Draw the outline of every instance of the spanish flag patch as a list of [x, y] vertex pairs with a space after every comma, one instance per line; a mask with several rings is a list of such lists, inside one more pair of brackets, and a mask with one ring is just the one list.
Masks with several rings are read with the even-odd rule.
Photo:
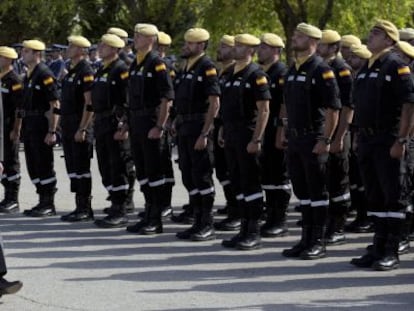
[[284, 81], [285, 83], [284, 78], [279, 78], [278, 82], [280, 86], [281, 85], [284, 85]]
[[46, 86], [52, 84], [53, 82], [53, 78], [51, 77], [49, 77], [43, 80], [43, 84]]
[[16, 84], [12, 85], [12, 91], [16, 91], [22, 89], [23, 85], [22, 87], [22, 84]]
[[122, 81], [123, 80], [129, 77], [129, 72], [125, 72], [121, 73], [120, 78], [121, 76]]
[[211, 68], [211, 69], [206, 70], [205, 75], [208, 76], [216, 76], [217, 74], [217, 72], [215, 68]]
[[155, 65], [155, 70], [156, 72], [165, 71], [166, 69], [166, 68], [165, 64], [162, 63], [160, 64], [156, 66]]
[[405, 75], [410, 74], [410, 70], [408, 66], [406, 66], [398, 68], [398, 75]]
[[351, 71], [349, 69], [345, 69], [341, 71], [340, 70], [339, 75], [340, 77], [344, 77], [351, 76]]
[[324, 72], [322, 75], [322, 76], [324, 80], [333, 79], [335, 78], [335, 76], [332, 70], [331, 70]]
[[90, 82], [94, 81], [94, 76], [92, 75], [88, 75], [83, 78], [83, 82]]
[[266, 77], [265, 76], [261, 76], [263, 77], [260, 77], [256, 79], [256, 83], [258, 86], [267, 84], [268, 82]]

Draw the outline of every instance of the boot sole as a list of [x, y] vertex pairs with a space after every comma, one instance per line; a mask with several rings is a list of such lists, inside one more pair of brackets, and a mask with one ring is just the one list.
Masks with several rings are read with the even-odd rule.
[[17, 293], [22, 287], [24, 285], [20, 282], [18, 282], [18, 283], [2, 290], [0, 290], [0, 296], [3, 295], [9, 294], [13, 294]]
[[285, 232], [278, 234], [274, 234], [264, 233], [265, 232], [261, 233], [261, 237], [269, 238], [278, 237], [284, 237], [289, 235], [289, 232]]
[[260, 244], [258, 245], [256, 245], [252, 247], [248, 247], [239, 245], [236, 245], [236, 249], [245, 251], [254, 250], [262, 248], [262, 245]]
[[394, 264], [396, 265], [393, 265], [389, 267], [373, 265], [373, 269], [376, 271], [390, 271], [396, 269], [400, 268], [399, 267], [399, 264]]
[[326, 257], [326, 254], [322, 254], [324, 255], [314, 256], [308, 256], [304, 255], [303, 257], [301, 254], [300, 258], [304, 260], [314, 260], [321, 259]]
[[211, 235], [213, 236], [203, 237], [191, 236], [190, 239], [192, 241], [199, 242], [212, 240], [216, 239], [216, 236], [215, 235]]

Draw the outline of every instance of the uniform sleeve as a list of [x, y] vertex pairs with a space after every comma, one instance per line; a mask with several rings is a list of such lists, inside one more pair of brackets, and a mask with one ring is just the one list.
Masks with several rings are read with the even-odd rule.
[[21, 110], [23, 107], [23, 85], [22, 81], [21, 81], [17, 79], [13, 80], [10, 86], [11, 99], [13, 107], [15, 107], [17, 111], [18, 110]]
[[159, 59], [159, 60], [155, 62], [154, 70], [154, 74], [156, 78], [157, 91], [160, 99], [162, 98], [166, 98], [168, 100], [173, 100], [174, 98], [174, 91], [172, 83], [172, 80], [168, 70], [168, 66], [166, 64], [163, 60]]
[[46, 95], [46, 99], [50, 102], [52, 101], [59, 100], [59, 95], [57, 82], [53, 75], [53, 73], [49, 72], [45, 72], [42, 76], [40, 83]]
[[81, 80], [83, 92], [86, 92], [91, 91], [94, 81], [94, 72], [92, 68], [88, 65], [89, 66], [85, 66], [85, 68], [82, 74]]
[[251, 83], [253, 87], [254, 93], [254, 97], [255, 101], [268, 100], [272, 99], [271, 98], [269, 80], [268, 76], [263, 72], [259, 71], [255, 73], [257, 74], [252, 75], [253, 77]]
[[215, 66], [211, 63], [208, 63], [208, 65], [204, 67], [204, 70], [203, 75], [205, 79], [205, 88], [204, 86], [206, 96], [220, 96], [221, 93], [219, 83], [217, 70]]
[[337, 81], [340, 93], [341, 106], [342, 105], [353, 109], [354, 107], [352, 103], [352, 87], [353, 83], [352, 74], [350, 69], [345, 67], [343, 67], [339, 69], [337, 76]]
[[337, 110], [341, 109], [341, 104], [339, 98], [339, 90], [337, 82], [335, 75], [333, 71], [330, 67], [326, 66], [320, 66], [316, 71], [316, 75], [314, 75], [315, 83], [318, 97], [317, 100], [321, 102], [321, 107]]
[[393, 84], [393, 86], [396, 103], [403, 104], [405, 103], [414, 104], [414, 82], [412, 74], [409, 67], [400, 63], [393, 66], [391, 73]]
[[129, 71], [127, 65], [124, 63], [115, 74], [114, 79], [116, 83], [116, 91], [113, 98], [117, 117], [122, 118], [126, 113], [126, 109], [128, 108], [127, 97], [127, 91], [129, 75]]

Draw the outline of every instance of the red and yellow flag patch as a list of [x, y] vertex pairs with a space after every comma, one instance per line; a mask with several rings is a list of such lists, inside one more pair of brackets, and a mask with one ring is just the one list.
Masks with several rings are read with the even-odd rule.
[[15, 84], [13, 85], [12, 86], [12, 91], [16, 91], [19, 90], [23, 88], [22, 84]]
[[279, 78], [279, 82], [278, 80], [279, 84], [280, 85], [284, 85], [285, 80], [283, 79], [285, 78]]
[[92, 75], [88, 75], [83, 78], [83, 82], [90, 82], [94, 81], [94, 76]]
[[206, 70], [205, 73], [206, 76], [216, 76], [217, 74], [217, 72], [215, 68], [213, 68]]
[[46, 86], [52, 84], [54, 80], [53, 79], [52, 77], [49, 77], [43, 80], [43, 84]]
[[399, 68], [398, 69], [398, 75], [405, 75], [410, 74], [410, 70], [408, 66], [404, 66]]
[[165, 64], [161, 63], [163, 64], [157, 64], [159, 65], [155, 66], [155, 71], [158, 72], [165, 71], [166, 69], [166, 68]]
[[129, 72], [124, 72], [120, 74], [120, 78], [123, 80], [124, 80], [129, 77]]
[[331, 70], [324, 72], [322, 75], [322, 76], [324, 80], [333, 79], [335, 78], [335, 76], [332, 70]]
[[341, 71], [340, 70], [339, 75], [340, 77], [344, 77], [351, 76], [351, 71], [349, 69], [345, 69]]
[[263, 77], [260, 77], [256, 79], [256, 83], [258, 86], [267, 84], [268, 82], [266, 77], [265, 76], [261, 76]]

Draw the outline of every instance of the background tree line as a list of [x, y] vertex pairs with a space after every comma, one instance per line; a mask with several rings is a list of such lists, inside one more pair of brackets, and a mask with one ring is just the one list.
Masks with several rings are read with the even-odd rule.
[[258, 35], [264, 32], [274, 32], [287, 40], [287, 51], [289, 56], [291, 36], [298, 22], [307, 22], [316, 25], [322, 29], [329, 28], [335, 29], [342, 34], [354, 34], [364, 38], [377, 17], [392, 20], [399, 28], [408, 27], [414, 24], [414, 0], [394, 0], [390, 1], [376, 0], [209, 0], [61, 0], [1, 0], [0, 5], [0, 45], [10, 44], [30, 38], [37, 37], [48, 43], [65, 43], [67, 36], [74, 33], [81, 34], [95, 42], [110, 26], [117, 26], [126, 29], [132, 38], [133, 26], [138, 22], [147, 22], [156, 24], [160, 29], [170, 34], [173, 39], [173, 52], [178, 52], [183, 40], [183, 34], [189, 27], [200, 26], [209, 30], [212, 37], [210, 49], [214, 50], [219, 39], [224, 33], [233, 34], [248, 32]]

